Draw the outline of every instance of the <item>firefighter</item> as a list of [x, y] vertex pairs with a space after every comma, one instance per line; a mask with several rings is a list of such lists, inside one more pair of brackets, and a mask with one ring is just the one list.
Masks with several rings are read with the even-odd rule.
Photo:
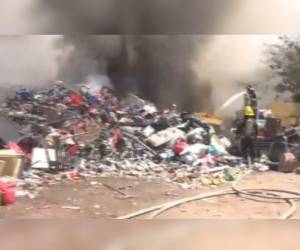
[[242, 155], [245, 160], [248, 160], [248, 153], [249, 155], [253, 164], [255, 157], [255, 142], [257, 134], [257, 127], [254, 110], [251, 106], [246, 106], [244, 116], [244, 120], [241, 129], [241, 136], [240, 140], [241, 150]]
[[257, 96], [254, 88], [250, 85], [248, 85], [246, 89], [245, 98], [245, 107], [249, 106], [252, 107], [254, 114], [255, 118], [257, 115]]

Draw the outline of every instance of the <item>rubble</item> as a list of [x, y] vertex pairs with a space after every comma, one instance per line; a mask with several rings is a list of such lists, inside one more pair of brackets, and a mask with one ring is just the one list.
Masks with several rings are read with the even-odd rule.
[[293, 172], [298, 166], [299, 168], [299, 162], [297, 158], [291, 153], [285, 153], [280, 157], [279, 166], [278, 170], [281, 172]]
[[[18, 177], [16, 181], [16, 195], [35, 198], [44, 186], [50, 186], [68, 180], [78, 180], [90, 177], [101, 176], [136, 176], [148, 179], [159, 178], [178, 184], [183, 188], [197, 188], [203, 184], [220, 185], [235, 178], [229, 170], [240, 172], [244, 171], [242, 159], [229, 153], [232, 142], [223, 135], [217, 133], [218, 128], [222, 123], [221, 119], [201, 113], [195, 115], [185, 112], [176, 112], [176, 105], [170, 110], [159, 111], [155, 105], [132, 94], [122, 100], [118, 99], [110, 89], [103, 88], [95, 93], [91, 93], [83, 88], [77, 90], [61, 83], [56, 83], [52, 88], [35, 90], [22, 89], [13, 97], [7, 99], [1, 110], [1, 116], [17, 124], [20, 128], [20, 137], [12, 141], [3, 139], [5, 148], [10, 148], [16, 157], [22, 158], [23, 167], [15, 171], [11, 176]], [[2, 176], [10, 175], [4, 170], [9, 166], [5, 163], [2, 169]], [[0, 153], [0, 160], [7, 161], [2, 157], [7, 151], [2, 149]]]

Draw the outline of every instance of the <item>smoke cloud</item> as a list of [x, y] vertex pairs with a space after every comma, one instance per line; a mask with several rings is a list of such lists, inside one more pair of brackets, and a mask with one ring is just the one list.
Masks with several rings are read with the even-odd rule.
[[205, 34], [260, 34], [299, 33], [300, 9], [300, 3], [296, 0], [191, 0], [125, 0], [121, 1], [113, 0], [51, 0], [1, 0], [0, 34], [74, 34], [78, 33], [93, 34], [190, 34], [198, 33]]
[[[243, 91], [246, 85], [251, 84], [257, 88], [259, 97], [260, 97], [260, 93], [264, 93], [264, 101], [263, 105], [267, 103], [270, 99], [266, 100], [266, 93], [270, 94], [270, 91], [265, 91], [274, 83], [270, 75], [271, 73], [265, 61], [264, 53], [268, 44], [277, 42], [277, 36], [247, 35], [219, 35], [211, 37], [210, 42], [203, 46], [198, 48], [199, 50], [197, 58], [193, 66], [200, 82], [205, 80], [210, 82], [213, 90], [212, 97], [214, 108], [218, 108], [231, 96], [241, 91]], [[235, 103], [226, 111], [232, 111], [236, 109], [236, 105], [242, 105], [242, 97]]]
[[34, 0], [24, 0], [20, 1], [16, 0], [2, 0], [1, 3], [0, 27], [0, 34], [8, 35], [19, 34], [24, 34], [24, 32], [34, 31], [37, 22], [31, 14], [31, 10], [34, 6]]
[[[125, 36], [118, 35], [114, 36], [99, 35], [101, 36], [66, 36], [61, 40], [62, 48], [69, 51], [68, 55], [59, 68], [59, 77], [67, 81], [76, 83], [85, 82], [88, 76], [101, 76], [98, 81], [102, 85], [102, 76], [107, 76], [111, 83], [116, 89], [119, 94], [133, 92], [164, 107], [168, 107], [173, 103], [177, 103], [181, 109], [214, 111], [232, 95], [242, 90], [248, 84], [254, 84], [259, 93], [265, 93], [270, 84], [270, 72], [265, 62], [264, 53], [267, 44], [276, 42], [276, 36], [236, 35], [232, 36], [224, 35], [207, 36], [195, 35], [178, 35], [174, 36], [163, 35]], [[235, 104], [230, 109], [226, 111], [232, 111], [237, 108]], [[263, 104], [267, 103], [265, 94]], [[236, 105], [241, 104], [241, 98]], [[92, 82], [96, 82], [94, 77]], [[270, 94], [270, 89], [266, 92]]]
[[[25, 0], [28, 6], [23, 5], [9, 4], [18, 10], [19, 15], [28, 14], [28, 7], [30, 2], [31, 18], [26, 19], [27, 27], [55, 33], [64, 32], [72, 33], [79, 32], [110, 34], [119, 33], [120, 35], [74, 36], [68, 35], [51, 42], [45, 38], [16, 38], [12, 41], [1, 39], [0, 50], [3, 58], [7, 58], [0, 66], [0, 83], [21, 84], [43, 83], [53, 78], [60, 78], [71, 83], [90, 82], [94, 87], [96, 83], [105, 84], [113, 84], [119, 94], [133, 92], [162, 106], [166, 107], [176, 102], [182, 109], [198, 110], [216, 108], [233, 94], [240, 90], [245, 83], [256, 82], [263, 86], [269, 73], [262, 61], [263, 55], [264, 43], [274, 41], [275, 37], [253, 36], [236, 36], [160, 35], [121, 35], [126, 33], [134, 34], [173, 33], [183, 30], [187, 33], [195, 29], [195, 24], [206, 28], [207, 33], [217, 30], [221, 33], [232, 32], [239, 32], [243, 26], [247, 32], [257, 31], [260, 22], [265, 27], [278, 27], [284, 29], [288, 27], [291, 32], [299, 30], [299, 4], [293, 0], [277, 1], [261, 0], [259, 4], [255, 1], [195, 1], [191, 4], [178, 0], [130, 1], [102, 0], [70, 1]], [[195, 16], [201, 17], [202, 22], [196, 22]], [[271, 6], [278, 11], [270, 12]]]
[[206, 34], [261, 34], [298, 33], [300, 17], [300, 6], [299, 1], [295, 0], [191, 0], [125, 0], [121, 1], [113, 0], [50, 0], [1, 0], [0, 34], [71, 34], [81, 33], [90, 34], [191, 34], [197, 33]]
[[217, 108], [229, 97], [241, 89], [241, 83], [262, 80], [267, 70], [262, 61], [263, 41], [273, 40], [275, 37], [246, 36], [209, 36], [187, 35], [105, 35], [83, 36], [2, 36], [0, 40], [0, 55], [5, 59], [0, 65], [0, 82], [3, 89], [23, 85], [29, 86], [47, 84], [56, 79], [61, 79], [73, 84], [80, 83], [87, 83], [95, 89], [97, 85], [113, 85], [120, 95], [132, 92], [152, 101], [163, 107], [169, 107], [176, 102], [179, 108], [197, 111], [201, 110], [210, 111]]
[[44, 22], [41, 23], [40, 29], [50, 32], [61, 32], [65, 33], [82, 32], [90, 34], [163, 34], [193, 33], [200, 28], [202, 32], [209, 33], [213, 30], [226, 15], [232, 6], [240, 1], [236, 0], [212, 0], [208, 1], [200, 0], [192, 0], [188, 1], [182, 0], [126, 0], [122, 1], [112, 0], [79, 0], [75, 2], [71, 0], [54, 0], [50, 1], [44, 0], [39, 0], [33, 9], [33, 13], [38, 15], [38, 18], [43, 17]]
[[57, 63], [56, 59], [57, 53], [53, 48], [53, 42], [58, 38], [53, 36], [0, 36], [0, 55], [1, 59], [0, 66], [0, 80], [1, 92], [0, 97], [4, 95], [9, 91], [19, 86], [38, 86], [41, 84], [46, 84], [53, 79], [54, 79], [57, 73]]
[[[262, 60], [262, 53], [264, 49], [264, 43], [275, 40], [274, 36], [228, 36], [224, 35], [216, 36], [176, 36], [165, 35], [146, 36], [115, 36], [65, 37], [63, 43], [72, 48], [64, 64], [62, 64], [59, 76], [72, 82], [80, 82], [90, 75], [107, 75], [119, 93], [134, 92], [163, 106], [168, 106], [175, 101], [182, 108], [196, 110], [203, 109], [207, 110], [216, 109], [232, 95], [239, 91], [248, 83], [258, 83], [259, 91], [263, 89], [270, 73]], [[41, 1], [37, 8], [41, 12], [46, 11], [55, 18], [49, 18], [48, 27], [56, 27], [62, 24], [61, 28], [71, 31], [75, 29], [90, 32], [111, 33], [111, 32], [153, 33], [167, 30], [170, 35], [175, 29], [188, 31], [195, 29], [196, 12], [206, 22], [197, 22], [201, 26], [206, 25], [208, 33], [217, 30], [221, 33], [230, 32], [240, 32], [245, 26], [247, 31], [254, 31], [258, 29], [257, 22], [262, 23], [264, 28], [271, 30], [275, 26], [280, 29], [298, 30], [299, 12], [299, 4], [292, 0], [282, 1], [272, 1], [272, 5], [277, 11], [264, 11], [270, 8], [271, 1], [263, 0], [259, 3], [249, 0], [241, 1], [192, 1], [191, 5], [178, 0], [172, 1], [145, 1], [141, 4], [134, 1], [120, 3], [105, 0], [99, 1], [88, 0], [84, 2], [79, 1], [74, 5], [67, 1]]]
[[207, 37], [191, 36], [171, 36], [165, 35], [131, 36], [102, 36], [65, 36], [61, 42], [63, 50], [68, 49], [68, 55], [61, 65], [59, 73], [59, 77], [67, 82], [82, 83], [90, 76], [101, 75], [106, 75], [110, 79], [111, 83], [119, 94], [124, 94], [129, 92], [133, 92], [158, 104], [164, 107], [169, 107], [176, 102], [179, 108], [197, 109], [204, 106], [210, 102], [210, 95], [211, 89], [209, 84], [204, 81], [200, 83], [196, 75], [193, 71], [191, 65], [195, 52], [199, 45], [207, 40]]

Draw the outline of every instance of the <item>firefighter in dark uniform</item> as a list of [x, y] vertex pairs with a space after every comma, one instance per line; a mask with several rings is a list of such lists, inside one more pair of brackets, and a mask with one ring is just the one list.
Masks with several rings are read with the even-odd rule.
[[255, 158], [255, 143], [258, 129], [253, 108], [250, 106], [246, 106], [244, 115], [244, 120], [242, 124], [241, 125], [241, 134], [240, 141], [241, 151], [242, 155], [245, 160], [248, 160], [248, 153], [249, 155], [252, 163], [254, 162]]
[[250, 85], [248, 85], [246, 89], [246, 92], [244, 97], [245, 99], [245, 107], [249, 106], [252, 107], [254, 113], [255, 119], [257, 116], [257, 96], [254, 88]]

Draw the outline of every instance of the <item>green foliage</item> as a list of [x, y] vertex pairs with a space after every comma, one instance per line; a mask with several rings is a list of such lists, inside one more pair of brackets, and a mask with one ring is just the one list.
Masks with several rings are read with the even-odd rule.
[[279, 38], [280, 42], [277, 44], [271, 45], [268, 51], [269, 59], [269, 66], [273, 71], [276, 75], [281, 77], [282, 81], [278, 84], [277, 89], [280, 92], [287, 91], [291, 93], [296, 101], [300, 101], [300, 42], [299, 37], [281, 36]]

